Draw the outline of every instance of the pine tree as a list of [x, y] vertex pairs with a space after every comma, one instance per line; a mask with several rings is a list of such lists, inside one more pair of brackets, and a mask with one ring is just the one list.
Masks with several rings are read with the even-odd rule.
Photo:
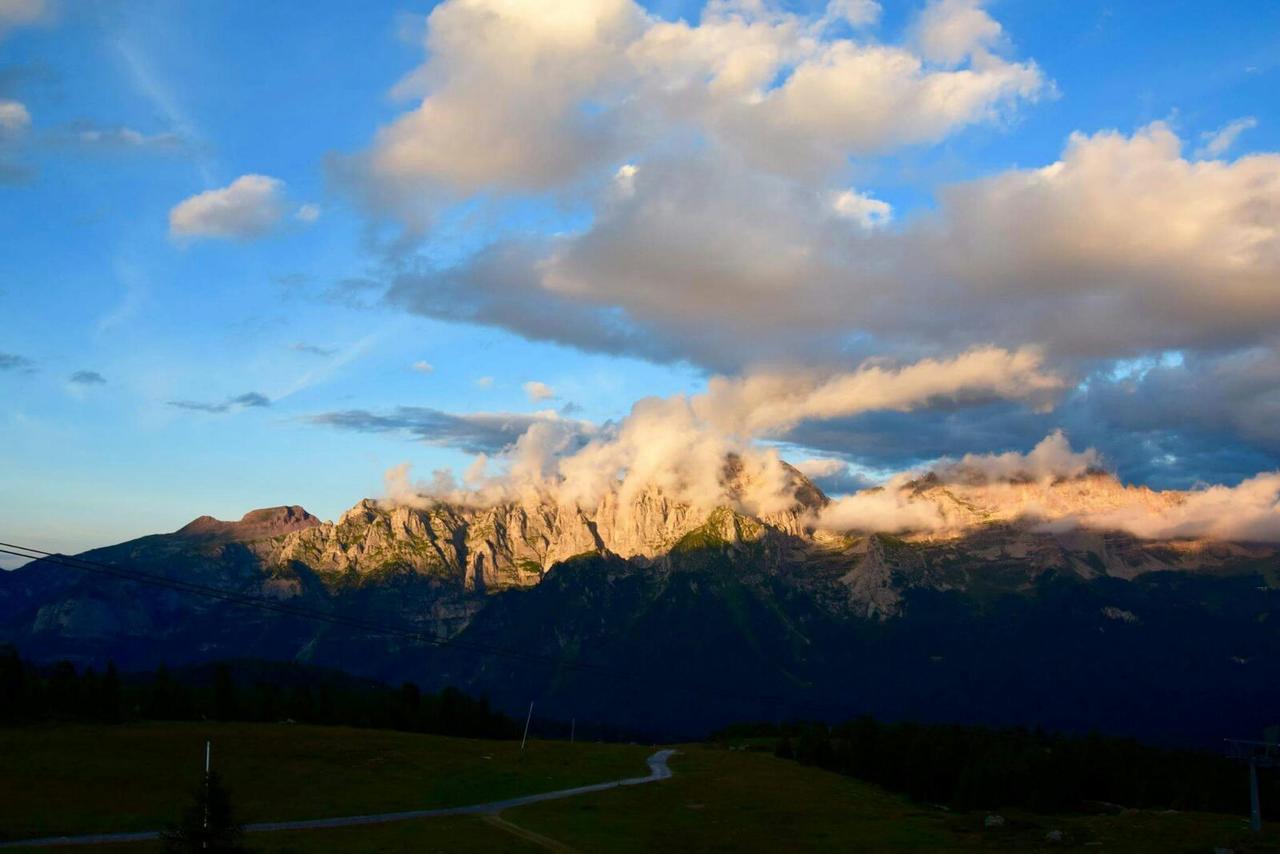
[[229, 793], [216, 771], [205, 774], [201, 784], [196, 787], [191, 804], [186, 808], [178, 824], [164, 835], [164, 850], [173, 854], [189, 852], [204, 854], [237, 854], [249, 851], [241, 842], [243, 831], [234, 819]]

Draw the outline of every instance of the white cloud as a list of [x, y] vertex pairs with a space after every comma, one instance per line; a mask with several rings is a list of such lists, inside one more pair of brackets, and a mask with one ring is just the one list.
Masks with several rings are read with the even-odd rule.
[[0, 137], [9, 136], [16, 136], [25, 132], [31, 126], [31, 115], [23, 103], [13, 100], [0, 100]]
[[556, 397], [556, 392], [551, 386], [539, 381], [530, 381], [524, 383], [522, 387], [529, 400], [533, 402], [537, 402], [552, 399]]
[[321, 217], [322, 209], [318, 204], [310, 203], [300, 205], [294, 215], [297, 220], [304, 223], [313, 223]]
[[434, 372], [434, 366], [430, 363], [424, 360], [420, 360], [413, 363], [411, 367], [416, 372], [426, 374]]
[[929, 60], [955, 66], [976, 53], [984, 53], [997, 45], [1003, 34], [1002, 26], [985, 11], [982, 0], [930, 0], [916, 24], [917, 34], [924, 56]]
[[853, 220], [864, 228], [874, 228], [888, 224], [892, 218], [892, 207], [886, 202], [852, 190], [846, 190], [837, 194], [832, 201], [833, 209], [841, 216]]
[[476, 379], [473, 383], [478, 387], [484, 389], [490, 388], [494, 385], [495, 379], [491, 376], [483, 376]]
[[878, 21], [882, 12], [882, 6], [875, 0], [829, 0], [823, 20], [828, 21], [840, 20], [855, 28], [870, 26]]
[[1058, 532], [1079, 528], [1103, 531], [1122, 531], [1139, 538], [1157, 540], [1200, 538], [1233, 541], [1280, 541], [1280, 472], [1263, 473], [1232, 487], [1212, 486], [1186, 491], [1159, 491], [1125, 485], [1099, 470], [1100, 458], [1094, 448], [1075, 453], [1061, 430], [1043, 439], [1031, 452], [966, 456], [958, 461], [943, 460], [932, 468], [936, 484], [907, 472], [889, 479], [883, 486], [862, 491], [832, 503], [820, 514], [819, 525], [830, 530], [905, 532], [954, 538], [995, 522], [1021, 522], [1039, 530]]
[[[363, 183], [364, 197], [412, 219], [421, 207], [483, 191], [539, 192], [573, 185], [608, 163], [650, 148], [668, 151], [673, 143], [702, 136], [773, 171], [808, 175], [841, 168], [849, 154], [871, 154], [898, 145], [937, 140], [967, 125], [991, 120], [1020, 102], [1035, 99], [1046, 84], [1037, 66], [988, 56], [964, 68], [931, 68], [909, 48], [828, 34], [831, 23], [841, 19], [859, 28], [875, 21], [879, 4], [862, 0], [837, 0], [820, 17], [784, 12], [751, 0], [711, 0], [695, 24], [657, 19], [629, 0], [445, 0], [427, 19], [427, 61], [396, 88], [397, 94], [420, 99], [417, 107], [380, 130], [369, 152], [347, 164]], [[619, 172], [624, 192], [631, 176]]]
[[865, 364], [855, 371], [828, 377], [793, 372], [752, 374], [740, 379], [712, 377], [705, 394], [693, 400], [700, 417], [729, 433], [749, 436], [778, 435], [809, 419], [828, 420], [871, 411], [908, 411], [929, 403], [982, 401], [994, 399], [1024, 400], [1045, 407], [1066, 386], [1062, 379], [1044, 371], [1041, 354], [1033, 350], [1007, 351], [996, 348], [979, 348], [946, 360], [926, 359], [894, 369], [878, 364]]
[[264, 236], [274, 230], [284, 215], [283, 194], [284, 183], [277, 179], [262, 175], [250, 174], [239, 177], [225, 188], [203, 192], [181, 202], [169, 212], [170, 234], [181, 237], [200, 237], [250, 239]]
[[1214, 131], [1201, 134], [1202, 145], [1196, 150], [1197, 157], [1204, 158], [1215, 158], [1220, 157], [1233, 147], [1240, 135], [1245, 131], [1256, 127], [1258, 123], [1255, 117], [1243, 117], [1233, 121]]

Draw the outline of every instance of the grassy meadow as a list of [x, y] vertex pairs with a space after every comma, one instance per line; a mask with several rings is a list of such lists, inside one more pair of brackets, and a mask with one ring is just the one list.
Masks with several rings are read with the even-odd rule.
[[[695, 851], [732, 852], [913, 850], [918, 851], [1124, 851], [1145, 852], [1280, 851], [1280, 829], [1270, 825], [1261, 840], [1250, 837], [1244, 816], [1124, 810], [1103, 814], [1050, 816], [1003, 810], [1004, 828], [984, 828], [985, 813], [958, 813], [908, 800], [859, 781], [755, 751], [686, 744], [671, 762], [673, 780], [511, 809], [496, 819], [474, 816], [437, 818], [351, 828], [254, 834], [245, 839], [254, 850], [276, 854], [291, 852]], [[205, 737], [213, 738], [215, 763], [227, 782], [242, 822], [307, 818], [466, 804], [641, 774], [652, 746], [533, 741], [522, 756], [518, 744], [355, 729], [253, 724], [142, 724], [111, 727], [47, 726], [0, 730], [0, 839], [158, 828], [174, 819], [199, 774]], [[158, 852], [159, 844], [133, 844], [79, 850]], [[1062, 841], [1049, 841], [1050, 831], [1059, 831]]]

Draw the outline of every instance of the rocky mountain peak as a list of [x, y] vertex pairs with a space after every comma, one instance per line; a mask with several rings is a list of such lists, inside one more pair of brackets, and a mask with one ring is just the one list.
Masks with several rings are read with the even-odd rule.
[[251, 510], [238, 521], [224, 521], [208, 515], [199, 517], [177, 531], [178, 536], [194, 538], [214, 538], [235, 541], [247, 542], [273, 538], [322, 525], [321, 520], [309, 513], [302, 506], [291, 505]]

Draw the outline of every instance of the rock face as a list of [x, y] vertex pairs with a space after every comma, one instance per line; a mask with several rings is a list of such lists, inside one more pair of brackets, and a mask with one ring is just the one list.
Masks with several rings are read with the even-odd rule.
[[[796, 498], [791, 507], [755, 519], [729, 507], [695, 507], [668, 498], [658, 489], [648, 489], [626, 503], [610, 493], [592, 513], [550, 501], [502, 504], [480, 508], [437, 503], [425, 508], [385, 505], [367, 498], [343, 514], [336, 523], [298, 524], [294, 530], [254, 538], [251, 547], [268, 567], [300, 563], [316, 571], [363, 574], [405, 569], [480, 592], [536, 585], [554, 565], [583, 554], [608, 554], [650, 565], [689, 537], [715, 543], [755, 542], [771, 536], [800, 539], [810, 535], [811, 516], [828, 499], [800, 473], [788, 467]], [[177, 532], [181, 535], [220, 533], [234, 526], [203, 517]], [[730, 466], [729, 496], [742, 489], [733, 478], [742, 474]], [[235, 529], [246, 531], [250, 513]]]

